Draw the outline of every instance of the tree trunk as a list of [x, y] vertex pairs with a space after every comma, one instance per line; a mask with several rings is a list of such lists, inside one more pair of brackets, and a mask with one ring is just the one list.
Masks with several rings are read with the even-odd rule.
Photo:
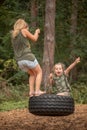
[[54, 64], [54, 59], [55, 43], [55, 12], [56, 0], [46, 0], [45, 16], [45, 20], [44, 35], [44, 46], [43, 61], [43, 78], [42, 83], [44, 86], [46, 88], [48, 80], [48, 76], [50, 73]]
[[37, 19], [36, 21], [38, 9], [37, 7], [37, 3], [36, 0], [32, 0], [31, 3], [31, 25], [34, 29], [35, 28], [37, 24]]
[[[72, 59], [70, 60], [74, 61], [75, 59], [76, 58], [74, 53], [72, 53], [74, 49], [74, 45], [76, 42], [77, 26], [77, 15], [78, 11], [77, 13], [78, 9], [77, 11], [78, 7], [77, 9], [78, 4], [78, 0], [72, 0], [72, 8], [71, 21], [71, 27], [70, 32], [71, 36], [70, 41], [71, 39], [71, 45], [70, 46]], [[72, 79], [71, 77], [71, 79], [76, 80], [77, 78], [77, 69], [75, 66], [71, 74]]]

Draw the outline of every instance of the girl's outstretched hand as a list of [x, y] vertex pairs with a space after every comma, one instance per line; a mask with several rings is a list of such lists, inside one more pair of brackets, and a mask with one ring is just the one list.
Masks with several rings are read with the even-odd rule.
[[75, 62], [78, 63], [80, 62], [80, 57], [76, 58]]
[[39, 35], [40, 32], [40, 29], [38, 29], [40, 28], [36, 29], [36, 31]]

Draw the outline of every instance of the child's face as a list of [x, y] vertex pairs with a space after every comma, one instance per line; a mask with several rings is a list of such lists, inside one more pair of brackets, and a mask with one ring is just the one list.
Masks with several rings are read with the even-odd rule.
[[54, 68], [54, 72], [57, 76], [61, 76], [63, 73], [63, 69], [61, 64], [56, 64]]

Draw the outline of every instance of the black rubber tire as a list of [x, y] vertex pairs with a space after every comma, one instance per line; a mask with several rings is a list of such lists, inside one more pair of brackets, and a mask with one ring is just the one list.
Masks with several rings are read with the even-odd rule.
[[65, 116], [73, 113], [74, 111], [74, 99], [72, 97], [68, 96], [60, 96], [53, 94], [43, 94], [43, 95], [31, 97], [29, 100], [29, 112], [36, 115], [51, 116]]

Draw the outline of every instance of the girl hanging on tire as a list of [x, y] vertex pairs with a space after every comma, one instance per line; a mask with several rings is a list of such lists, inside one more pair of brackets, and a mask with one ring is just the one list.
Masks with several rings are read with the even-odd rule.
[[50, 85], [54, 85], [55, 86], [54, 90], [55, 89], [54, 91], [58, 94], [56, 95], [66, 96], [70, 96], [70, 86], [68, 82], [67, 77], [69, 73], [80, 61], [80, 57], [78, 57], [66, 70], [64, 64], [60, 63], [56, 63], [53, 68], [53, 72], [49, 74], [51, 75], [49, 77]]
[[[40, 29], [36, 29], [35, 33], [33, 34], [29, 31], [29, 27], [27, 23], [22, 19], [18, 19], [15, 23], [13, 28], [12, 35], [12, 43], [14, 51], [15, 58], [17, 62], [20, 69], [27, 72], [30, 76], [29, 77], [29, 88], [30, 90], [29, 95], [32, 96], [38, 96], [44, 93], [44, 92], [40, 90], [40, 88], [42, 77], [42, 70], [35, 56], [31, 51], [30, 44], [28, 40], [30, 40], [34, 42], [36, 42], [38, 38], [40, 33]], [[35, 90], [34, 89], [34, 85], [36, 85]]]

